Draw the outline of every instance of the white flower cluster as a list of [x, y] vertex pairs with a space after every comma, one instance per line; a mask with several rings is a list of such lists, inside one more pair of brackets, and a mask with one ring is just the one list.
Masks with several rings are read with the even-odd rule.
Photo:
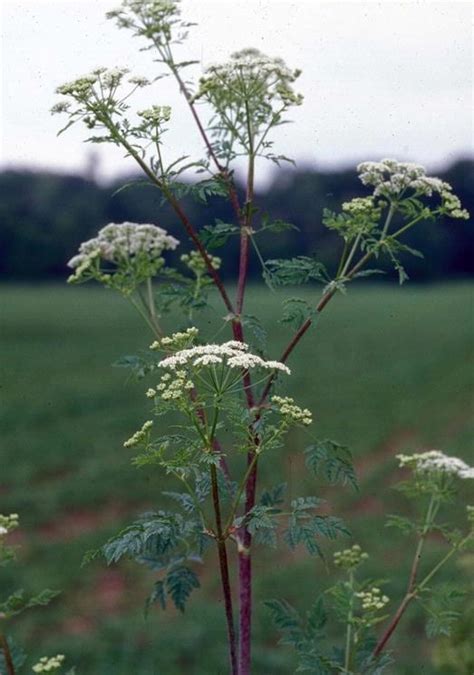
[[374, 611], [382, 609], [389, 601], [389, 597], [385, 595], [381, 595], [381, 591], [378, 587], [374, 587], [369, 591], [364, 591], [356, 593], [356, 597], [360, 598], [362, 602], [362, 609], [368, 611]]
[[338, 567], [349, 569], [357, 567], [364, 560], [368, 559], [368, 555], [366, 552], [362, 552], [360, 545], [356, 544], [349, 548], [334, 553], [334, 564]]
[[312, 414], [310, 410], [301, 408], [295, 404], [294, 399], [290, 397], [281, 397], [276, 395], [272, 396], [271, 401], [275, 406], [283, 417], [286, 417], [289, 421], [306, 426], [310, 425], [312, 422]]
[[148, 124], [155, 126], [159, 125], [170, 120], [171, 116], [171, 106], [162, 106], [154, 105], [147, 109], [138, 112], [138, 115], [144, 119]]
[[200, 87], [196, 98], [206, 95], [215, 91], [242, 93], [248, 95], [252, 90], [255, 94], [268, 98], [278, 98], [286, 105], [300, 105], [303, 100], [303, 96], [294, 92], [291, 85], [299, 76], [302, 71], [289, 69], [281, 58], [273, 58], [266, 55], [254, 48], [247, 48], [232, 54], [227, 62], [220, 64], [215, 64], [208, 67], [205, 74], [200, 80]]
[[78, 254], [69, 260], [68, 266], [76, 270], [76, 277], [87, 269], [95, 258], [99, 257], [103, 260], [117, 264], [139, 254], [146, 254], [149, 259], [155, 259], [160, 258], [164, 250], [173, 250], [178, 246], [179, 241], [167, 233], [163, 228], [150, 224], [140, 224], [125, 222], [121, 224], [111, 223], [101, 229], [96, 237], [85, 242], [80, 245]]
[[247, 344], [232, 340], [222, 344], [214, 344], [197, 346], [179, 351], [159, 362], [160, 367], [169, 369], [175, 371], [184, 366], [191, 366], [198, 367], [212, 365], [223, 364], [230, 368], [237, 368], [245, 370], [256, 368], [260, 368], [268, 370], [277, 370], [290, 374], [290, 369], [284, 364], [277, 361], [267, 361], [258, 356], [248, 352], [248, 346]]
[[[120, 28], [128, 28], [135, 29], [137, 34], [149, 37], [153, 37], [162, 32], [165, 40], [170, 38], [170, 33], [171, 25], [175, 17], [179, 17], [180, 11], [178, 4], [179, 0], [123, 0], [122, 4], [120, 7], [106, 13], [107, 18], [116, 20], [117, 24]], [[140, 26], [136, 24], [136, 18], [143, 24]]]
[[381, 215], [381, 208], [376, 206], [372, 195], [367, 197], [359, 198], [355, 198], [348, 202], [344, 202], [342, 205], [343, 212], [353, 216], [360, 216], [369, 217], [372, 219]]
[[33, 672], [37, 673], [46, 672], [51, 672], [56, 670], [60, 668], [65, 660], [65, 655], [59, 654], [53, 657], [42, 657], [37, 664], [32, 667]]
[[452, 194], [452, 186], [438, 178], [426, 176], [426, 169], [419, 164], [399, 162], [393, 159], [384, 159], [379, 162], [364, 162], [358, 165], [357, 169], [361, 182], [366, 185], [374, 187], [374, 196], [384, 196], [390, 198], [398, 198], [406, 194], [408, 189], [418, 196], [426, 196], [430, 197], [435, 193], [441, 195], [443, 208], [451, 218], [469, 218], [468, 212], [462, 208], [459, 198]]
[[194, 340], [200, 332], [196, 327], [190, 327], [184, 331], [175, 333], [170, 336], [164, 337], [160, 340], [154, 341], [150, 346], [150, 350], [156, 350], [173, 351], [181, 349], [193, 343]]
[[123, 446], [126, 448], [134, 447], [142, 442], [147, 438], [149, 430], [153, 427], [153, 420], [148, 420], [143, 424], [141, 428], [132, 435], [129, 439], [124, 442]]
[[422, 453], [416, 453], [412, 455], [408, 455], [400, 454], [396, 456], [400, 463], [400, 467], [408, 467], [420, 473], [442, 473], [456, 476], [462, 479], [474, 479], [474, 467], [471, 467], [462, 460], [456, 457], [449, 456], [438, 450], [432, 450]]
[[167, 372], [161, 377], [160, 382], [156, 387], [156, 389], [150, 388], [146, 393], [147, 398], [153, 398], [158, 395], [161, 395], [161, 398], [166, 401], [179, 399], [188, 396], [190, 391], [194, 388], [194, 384], [187, 376], [186, 372], [182, 370], [173, 372], [173, 376]]
[[7, 534], [10, 531], [18, 527], [19, 525], [19, 518], [18, 514], [14, 513], [7, 516], [0, 514], [0, 536]]

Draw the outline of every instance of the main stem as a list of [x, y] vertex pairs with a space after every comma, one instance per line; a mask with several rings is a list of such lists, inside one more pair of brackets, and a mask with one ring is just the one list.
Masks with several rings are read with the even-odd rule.
[[229, 657], [232, 675], [238, 675], [237, 656], [236, 639], [233, 616], [233, 608], [227, 552], [223, 533], [217, 476], [217, 471], [215, 465], [210, 465], [213, 503], [216, 523], [216, 535], [222, 590], [223, 591], [227, 628], [229, 648]]
[[13, 661], [9, 646], [6, 637], [2, 634], [0, 634], [0, 648], [3, 652], [7, 675], [15, 675], [15, 670]]

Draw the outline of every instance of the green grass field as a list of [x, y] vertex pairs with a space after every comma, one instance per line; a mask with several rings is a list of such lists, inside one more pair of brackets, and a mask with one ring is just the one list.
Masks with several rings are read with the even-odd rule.
[[[125, 370], [110, 367], [118, 357], [146, 349], [151, 337], [123, 300], [99, 289], [58, 286], [1, 287], [1, 426], [0, 513], [18, 512], [23, 526], [15, 538], [21, 547], [18, 564], [0, 570], [1, 595], [19, 586], [35, 591], [46, 586], [64, 591], [48, 608], [24, 614], [13, 630], [34, 656], [63, 651], [81, 675], [213, 675], [226, 672], [222, 607], [219, 603], [218, 581], [209, 571], [184, 617], [155, 610], [145, 623], [141, 610], [154, 576], [130, 563], [108, 569], [99, 560], [81, 570], [82, 556], [143, 510], [159, 506], [163, 479], [133, 468], [122, 442], [148, 417], [145, 381], [130, 381]], [[353, 450], [363, 487], [358, 495], [338, 486], [330, 488], [307, 476], [299, 451], [307, 439], [295, 432], [284, 452], [262, 468], [262, 482], [288, 481], [292, 493], [323, 494], [331, 503], [334, 512], [345, 517], [357, 541], [371, 553], [371, 568], [378, 577], [396, 577], [387, 590], [394, 599], [402, 593], [411, 548], [383, 525], [383, 513], [408, 507], [390, 487], [397, 479], [395, 453], [433, 446], [472, 461], [472, 351], [473, 345], [472, 286], [458, 284], [426, 287], [359, 287], [333, 300], [292, 359], [291, 393], [314, 413], [314, 434], [344, 442]], [[303, 609], [329, 581], [322, 561], [278, 550], [257, 554], [256, 604], [269, 597], [286, 597]], [[413, 638], [423, 632], [420, 614], [413, 609], [393, 645], [403, 655], [393, 674], [449, 672], [433, 669], [426, 640], [421, 648]], [[255, 675], [289, 675], [292, 671], [292, 654], [276, 647], [277, 637], [260, 607], [256, 622]], [[270, 354], [276, 359], [291, 332], [277, 321], [282, 297], [256, 287], [249, 292], [249, 312], [259, 316], [271, 336]], [[222, 313], [219, 309], [199, 321], [210, 336]], [[433, 541], [428, 554], [435, 554], [440, 543]], [[454, 577], [461, 572], [453, 566], [446, 574]], [[296, 292], [308, 298], [317, 291]]]

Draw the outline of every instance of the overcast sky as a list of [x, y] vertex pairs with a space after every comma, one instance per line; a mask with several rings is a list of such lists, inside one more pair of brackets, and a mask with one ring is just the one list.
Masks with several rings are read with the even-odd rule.
[[[305, 96], [305, 104], [291, 115], [295, 123], [278, 130], [276, 150], [296, 159], [299, 165], [316, 165], [327, 168], [388, 156], [422, 162], [435, 169], [460, 156], [473, 155], [473, 2], [455, 1], [397, 2], [293, 0], [182, 0], [183, 15], [198, 24], [183, 49], [183, 57], [201, 61], [194, 74], [212, 62], [224, 59], [232, 51], [252, 45], [271, 55], [283, 57], [289, 66], [303, 68], [298, 88]], [[83, 172], [93, 149], [98, 155], [101, 176], [111, 177], [133, 168], [117, 149], [103, 145], [93, 147], [82, 143], [86, 130], [78, 126], [57, 139], [56, 132], [61, 119], [48, 113], [55, 100], [54, 87], [98, 66], [128, 66], [134, 73], [152, 77], [156, 72], [149, 53], [138, 52], [139, 41], [104, 18], [105, 12], [118, 4], [111, 0], [1, 0], [2, 76], [0, 156], [1, 166], [19, 166]], [[138, 104], [170, 104], [174, 111], [174, 123], [168, 139], [169, 155], [199, 153], [201, 147], [188, 113], [170, 80], [164, 79], [148, 90]]]

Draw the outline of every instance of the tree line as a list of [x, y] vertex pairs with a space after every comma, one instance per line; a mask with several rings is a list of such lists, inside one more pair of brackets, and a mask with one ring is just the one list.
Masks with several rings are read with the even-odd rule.
[[[98, 229], [109, 222], [147, 222], [161, 225], [182, 242], [181, 253], [186, 249], [185, 236], [173, 213], [162, 205], [160, 192], [136, 177], [104, 185], [80, 176], [28, 171], [7, 170], [0, 173], [0, 279], [17, 281], [64, 279], [68, 276], [67, 260], [74, 255], [80, 242], [95, 235]], [[256, 223], [262, 217], [291, 223], [298, 228], [263, 234], [259, 244], [266, 259], [303, 255], [314, 255], [330, 269], [339, 257], [337, 237], [322, 225], [323, 209], [338, 210], [342, 202], [367, 193], [358, 180], [355, 169], [326, 172], [310, 169], [281, 172], [256, 198], [260, 211], [255, 214]], [[415, 228], [407, 244], [425, 253], [426, 259], [408, 257], [406, 262], [409, 275], [414, 280], [465, 278], [473, 274], [474, 247], [470, 221], [442, 221], [437, 223], [427, 222]], [[232, 222], [232, 211], [224, 198], [212, 195], [200, 200], [188, 195], [183, 198], [187, 213], [199, 229], [217, 221]], [[474, 159], [457, 160], [438, 176], [453, 185], [454, 190], [470, 213], [474, 214]], [[237, 238], [231, 238], [224, 247], [214, 252], [230, 261], [236, 260]], [[255, 279], [262, 273], [258, 257], [253, 255], [250, 274]], [[125, 189], [119, 189], [127, 182], [133, 183]], [[230, 266], [230, 276], [237, 271]]]

